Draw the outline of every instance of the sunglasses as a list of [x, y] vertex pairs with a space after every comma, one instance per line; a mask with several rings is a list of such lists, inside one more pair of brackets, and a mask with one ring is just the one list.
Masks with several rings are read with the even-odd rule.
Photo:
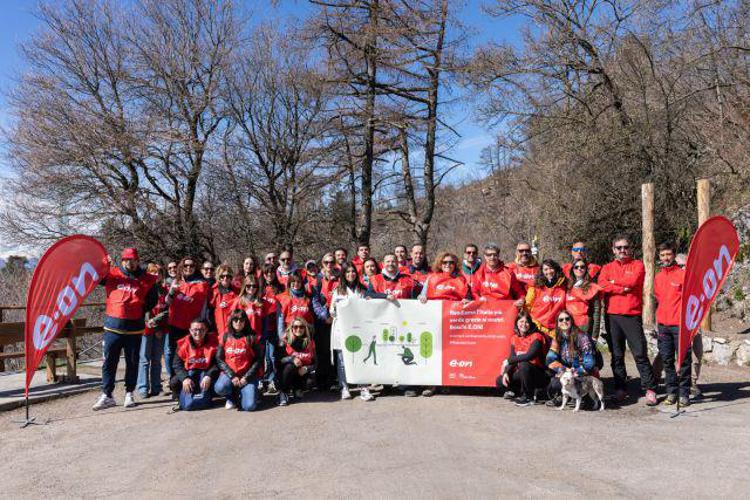
[[167, 269], [172, 270], [172, 269], [176, 269], [177, 266], [173, 265], [169, 266], [168, 265]]
[[212, 271], [215, 269], [212, 267], [203, 267], [202, 270], [205, 271]]
[[296, 330], [300, 330], [306, 328], [302, 325], [294, 325], [293, 324], [292, 329]]
[[520, 255], [521, 254], [531, 253], [531, 250], [529, 249], [517, 249], [517, 251]]
[[286, 262], [292, 260], [289, 258], [280, 258], [282, 259], [278, 259], [282, 262]]
[[245, 322], [245, 319], [243, 318], [233, 318], [232, 321], [235, 322]]
[[188, 264], [187, 263], [183, 264], [183, 267], [186, 268], [195, 268], [195, 265], [193, 264]]
[[330, 260], [326, 261], [323, 261], [323, 264], [326, 265], [330, 265], [334, 264], [334, 261]]
[[441, 264], [444, 265], [455, 265], [455, 262], [451, 260], [446, 260], [448, 261], [442, 261]]
[[573, 267], [575, 268], [573, 269], [580, 270], [585, 270], [587, 266], [577, 265]]
[[246, 288], [258, 288], [260, 287], [256, 284], [250, 284], [246, 285]]
[[230, 274], [223, 274], [219, 276], [221, 277], [219, 278], [223, 279], [232, 278], [232, 275]]
[[617, 250], [626, 250], [630, 249], [630, 245], [622, 245], [620, 246], [615, 246], [614, 248]]
[[585, 247], [572, 247], [572, 249], [571, 250], [575, 252], [580, 252], [587, 251], [587, 248]]
[[571, 318], [569, 317], [561, 317], [559, 318], [558, 319], [558, 323], [569, 322], [571, 321]]
[[468, 250], [463, 253], [467, 254], [476, 254], [477, 252], [472, 250]]

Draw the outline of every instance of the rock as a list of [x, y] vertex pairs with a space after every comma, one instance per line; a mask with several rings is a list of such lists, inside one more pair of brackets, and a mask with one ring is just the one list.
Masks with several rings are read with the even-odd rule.
[[712, 352], [713, 348], [713, 338], [705, 335], [702, 335], [703, 352], [708, 353]]
[[[724, 366], [729, 365], [734, 355], [734, 352], [738, 349], [739, 345], [734, 343], [727, 343], [725, 338], [723, 343], [715, 342], [712, 354], [713, 361], [720, 365]], [[714, 339], [715, 341], [718, 339]]]
[[723, 311], [729, 309], [733, 304], [730, 298], [725, 294], [721, 294], [716, 300], [714, 304], [715, 311]]
[[736, 352], [736, 361], [737, 365], [742, 366], [750, 366], [750, 341], [744, 340], [740, 345]]
[[740, 301], [734, 302], [731, 306], [731, 311], [730, 315], [735, 318], [744, 319], [747, 315], [748, 306], [747, 305], [747, 301]]
[[713, 340], [714, 344], [725, 344], [727, 343], [727, 339], [720, 337], [714, 337]]

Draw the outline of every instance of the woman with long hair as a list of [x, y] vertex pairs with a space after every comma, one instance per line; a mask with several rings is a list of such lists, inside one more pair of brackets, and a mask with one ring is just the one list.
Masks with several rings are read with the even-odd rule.
[[362, 268], [362, 272], [360, 277], [360, 281], [362, 282], [365, 287], [369, 286], [370, 278], [380, 273], [380, 266], [377, 260], [373, 257], [369, 257], [363, 261]]
[[285, 353], [280, 361], [280, 380], [281, 390], [279, 396], [279, 406], [286, 406], [292, 395], [298, 400], [302, 400], [303, 392], [315, 362], [315, 343], [312, 337], [312, 327], [303, 317], [295, 316], [290, 322], [283, 336], [282, 346]]
[[442, 251], [438, 253], [437, 257], [434, 261], [431, 274], [427, 276], [421, 292], [419, 296], [419, 300], [424, 303], [428, 300], [440, 300], [467, 301], [471, 299], [471, 293], [470, 288], [464, 276], [460, 273], [458, 268], [459, 260], [457, 256], [449, 252]]
[[575, 324], [572, 315], [564, 309], [556, 317], [556, 324], [551, 345], [546, 357], [546, 367], [555, 374], [551, 379], [548, 388], [549, 397], [548, 406], [560, 406], [561, 385], [559, 378], [567, 368], [574, 369], [577, 375], [591, 375], [598, 376], [598, 370], [596, 364], [596, 347], [589, 335], [579, 329]]
[[242, 286], [245, 277], [249, 275], [253, 275], [257, 277], [261, 277], [261, 270], [258, 258], [252, 255], [245, 257], [242, 263], [241, 269], [237, 274], [234, 280], [234, 284], [235, 288], [240, 289]]
[[593, 282], [590, 274], [589, 265], [584, 259], [576, 259], [572, 264], [568, 281], [568, 289], [566, 297], [566, 308], [572, 315], [575, 323], [583, 331], [591, 335], [594, 340], [598, 339], [600, 324], [601, 287]]
[[263, 280], [264, 288], [264, 296], [268, 299], [273, 299], [275, 302], [279, 294], [284, 293], [285, 289], [284, 285], [279, 280], [276, 271], [276, 265], [268, 263], [262, 266], [262, 272], [261, 276]]
[[565, 299], [567, 292], [567, 283], [560, 266], [555, 260], [547, 259], [543, 261], [533, 285], [529, 286], [526, 294], [525, 301], [526, 310], [530, 313], [532, 319], [538, 328], [549, 337], [552, 337], [556, 325], [555, 322], [558, 314], [565, 309]]
[[544, 388], [548, 384], [545, 369], [545, 358], [544, 354], [545, 340], [543, 334], [539, 331], [528, 313], [528, 312], [521, 310], [516, 318], [514, 326], [514, 334], [511, 338], [511, 346], [508, 358], [504, 361], [500, 376], [497, 380], [497, 386], [507, 400], [519, 394], [515, 401], [518, 406], [528, 406], [533, 404], [535, 390]]
[[224, 335], [223, 342], [218, 348], [216, 355], [217, 364], [220, 370], [220, 374], [214, 389], [217, 395], [226, 397], [225, 409], [234, 409], [239, 406], [243, 411], [253, 411], [257, 408], [258, 396], [258, 381], [263, 360], [260, 349], [245, 312], [241, 309], [234, 309], [229, 318], [228, 329]]
[[227, 329], [228, 318], [233, 308], [232, 306], [239, 293], [239, 288], [235, 287], [235, 282], [233, 279], [233, 270], [228, 264], [222, 264], [216, 269], [217, 283], [212, 287], [209, 304], [213, 314], [214, 325], [218, 335], [218, 340], [221, 341]]
[[[342, 270], [342, 278], [333, 292], [329, 307], [330, 314], [333, 319], [330, 344], [333, 355], [332, 359], [335, 363], [340, 386], [341, 386], [341, 399], [352, 399], [346, 377], [342, 350], [344, 334], [337, 321], [337, 308], [346, 301], [366, 298], [366, 289], [359, 279], [359, 273], [354, 265], [345, 265]], [[375, 399], [366, 385], [361, 385], [360, 390], [360, 398], [365, 401], [371, 401]]]

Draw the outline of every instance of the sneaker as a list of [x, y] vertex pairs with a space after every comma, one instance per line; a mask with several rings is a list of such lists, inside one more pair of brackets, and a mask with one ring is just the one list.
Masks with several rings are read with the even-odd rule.
[[225, 405], [225, 409], [230, 410], [236, 409], [236, 406], [231, 400], [227, 399]]
[[352, 399], [352, 396], [348, 388], [346, 387], [345, 387], [341, 389], [341, 399], [344, 400], [348, 400]]
[[503, 398], [506, 399], [510, 400], [515, 398], [515, 394], [514, 392], [510, 390], [506, 390], [503, 395]]
[[435, 388], [431, 387], [424, 389], [421, 394], [424, 397], [432, 397], [435, 393]]
[[275, 395], [279, 394], [279, 392], [274, 381], [270, 381], [267, 388], [266, 393], [268, 395]]
[[681, 396], [679, 399], [679, 405], [682, 407], [686, 407], [690, 405], [690, 401], [689, 397], [685, 396]]
[[126, 408], [136, 407], [136, 403], [132, 392], [126, 392], [126, 393], [123, 406]]
[[518, 398], [516, 398], [514, 402], [516, 406], [523, 407], [529, 406], [533, 405], [533, 401], [525, 396], [527, 395], [523, 395]]
[[92, 410], [96, 411], [116, 406], [116, 402], [114, 398], [102, 393], [98, 399], [92, 407]]
[[375, 400], [375, 397], [371, 394], [369, 389], [367, 388], [362, 388], [360, 392], [360, 398], [364, 401], [371, 401]]
[[658, 399], [657, 401], [656, 393], [652, 390], [647, 390], [645, 395], [646, 403], [647, 406], [654, 406], [658, 404]]
[[300, 389], [296, 389], [294, 392], [294, 397], [297, 399], [303, 399], [304, 395], [304, 392]]
[[411, 389], [408, 389], [404, 391], [404, 396], [407, 397], [415, 397], [417, 396], [417, 392], [415, 390]]
[[139, 399], [146, 399], [150, 397], [150, 395], [147, 391], [137, 391], [137, 392]]
[[666, 398], [661, 404], [670, 406], [676, 404], [677, 400], [677, 396], [674, 394], [668, 394]]
[[278, 405], [281, 406], [286, 406], [289, 404], [289, 400], [288, 395], [284, 392], [280, 392], [279, 395], [279, 400]]
[[549, 407], [560, 407], [562, 403], [562, 397], [558, 395], [552, 399], [546, 401], [545, 405]]
[[695, 399], [700, 398], [703, 396], [702, 392], [698, 386], [697, 385], [693, 385], [690, 389], [690, 396]]

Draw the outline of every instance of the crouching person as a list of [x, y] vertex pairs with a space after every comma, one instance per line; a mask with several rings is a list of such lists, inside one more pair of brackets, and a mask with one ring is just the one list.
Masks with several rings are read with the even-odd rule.
[[557, 317], [553, 340], [546, 357], [547, 368], [554, 374], [550, 381], [548, 388], [549, 401], [546, 402], [547, 406], [559, 407], [562, 402], [562, 387], [560, 378], [567, 368], [573, 369], [578, 376], [592, 375], [598, 378], [602, 360], [598, 360], [596, 345], [587, 333], [583, 332], [574, 324], [572, 316], [567, 310], [563, 310]]
[[528, 406], [533, 404], [536, 390], [546, 388], [548, 380], [545, 370], [545, 339], [531, 319], [530, 314], [522, 309], [517, 316], [514, 329], [515, 333], [511, 340], [510, 354], [503, 364], [502, 372], [496, 383], [498, 388], [507, 400], [517, 395], [515, 404], [519, 406]]
[[216, 363], [216, 355], [218, 348], [218, 342], [215, 336], [207, 334], [208, 326], [203, 320], [196, 320], [191, 323], [188, 336], [184, 337], [178, 341], [176, 354], [172, 359], [172, 368], [175, 375], [170, 379], [170, 386], [173, 394], [178, 394], [179, 408], [184, 411], [202, 410], [210, 406], [212, 387], [218, 375], [218, 367]]
[[225, 409], [234, 409], [239, 406], [243, 411], [253, 411], [257, 408], [259, 372], [263, 358], [256, 338], [251, 328], [245, 311], [236, 308], [230, 316], [227, 330], [224, 335], [223, 345], [219, 346], [216, 356], [217, 365], [221, 372], [215, 386], [215, 391], [218, 395], [226, 397]]
[[284, 356], [280, 361], [281, 384], [281, 391], [279, 395], [279, 405], [284, 406], [288, 405], [290, 392], [294, 390], [294, 396], [298, 399], [302, 399], [303, 391], [315, 362], [315, 344], [312, 337], [310, 324], [301, 317], [297, 316], [290, 323], [285, 333], [282, 343], [284, 350]]

